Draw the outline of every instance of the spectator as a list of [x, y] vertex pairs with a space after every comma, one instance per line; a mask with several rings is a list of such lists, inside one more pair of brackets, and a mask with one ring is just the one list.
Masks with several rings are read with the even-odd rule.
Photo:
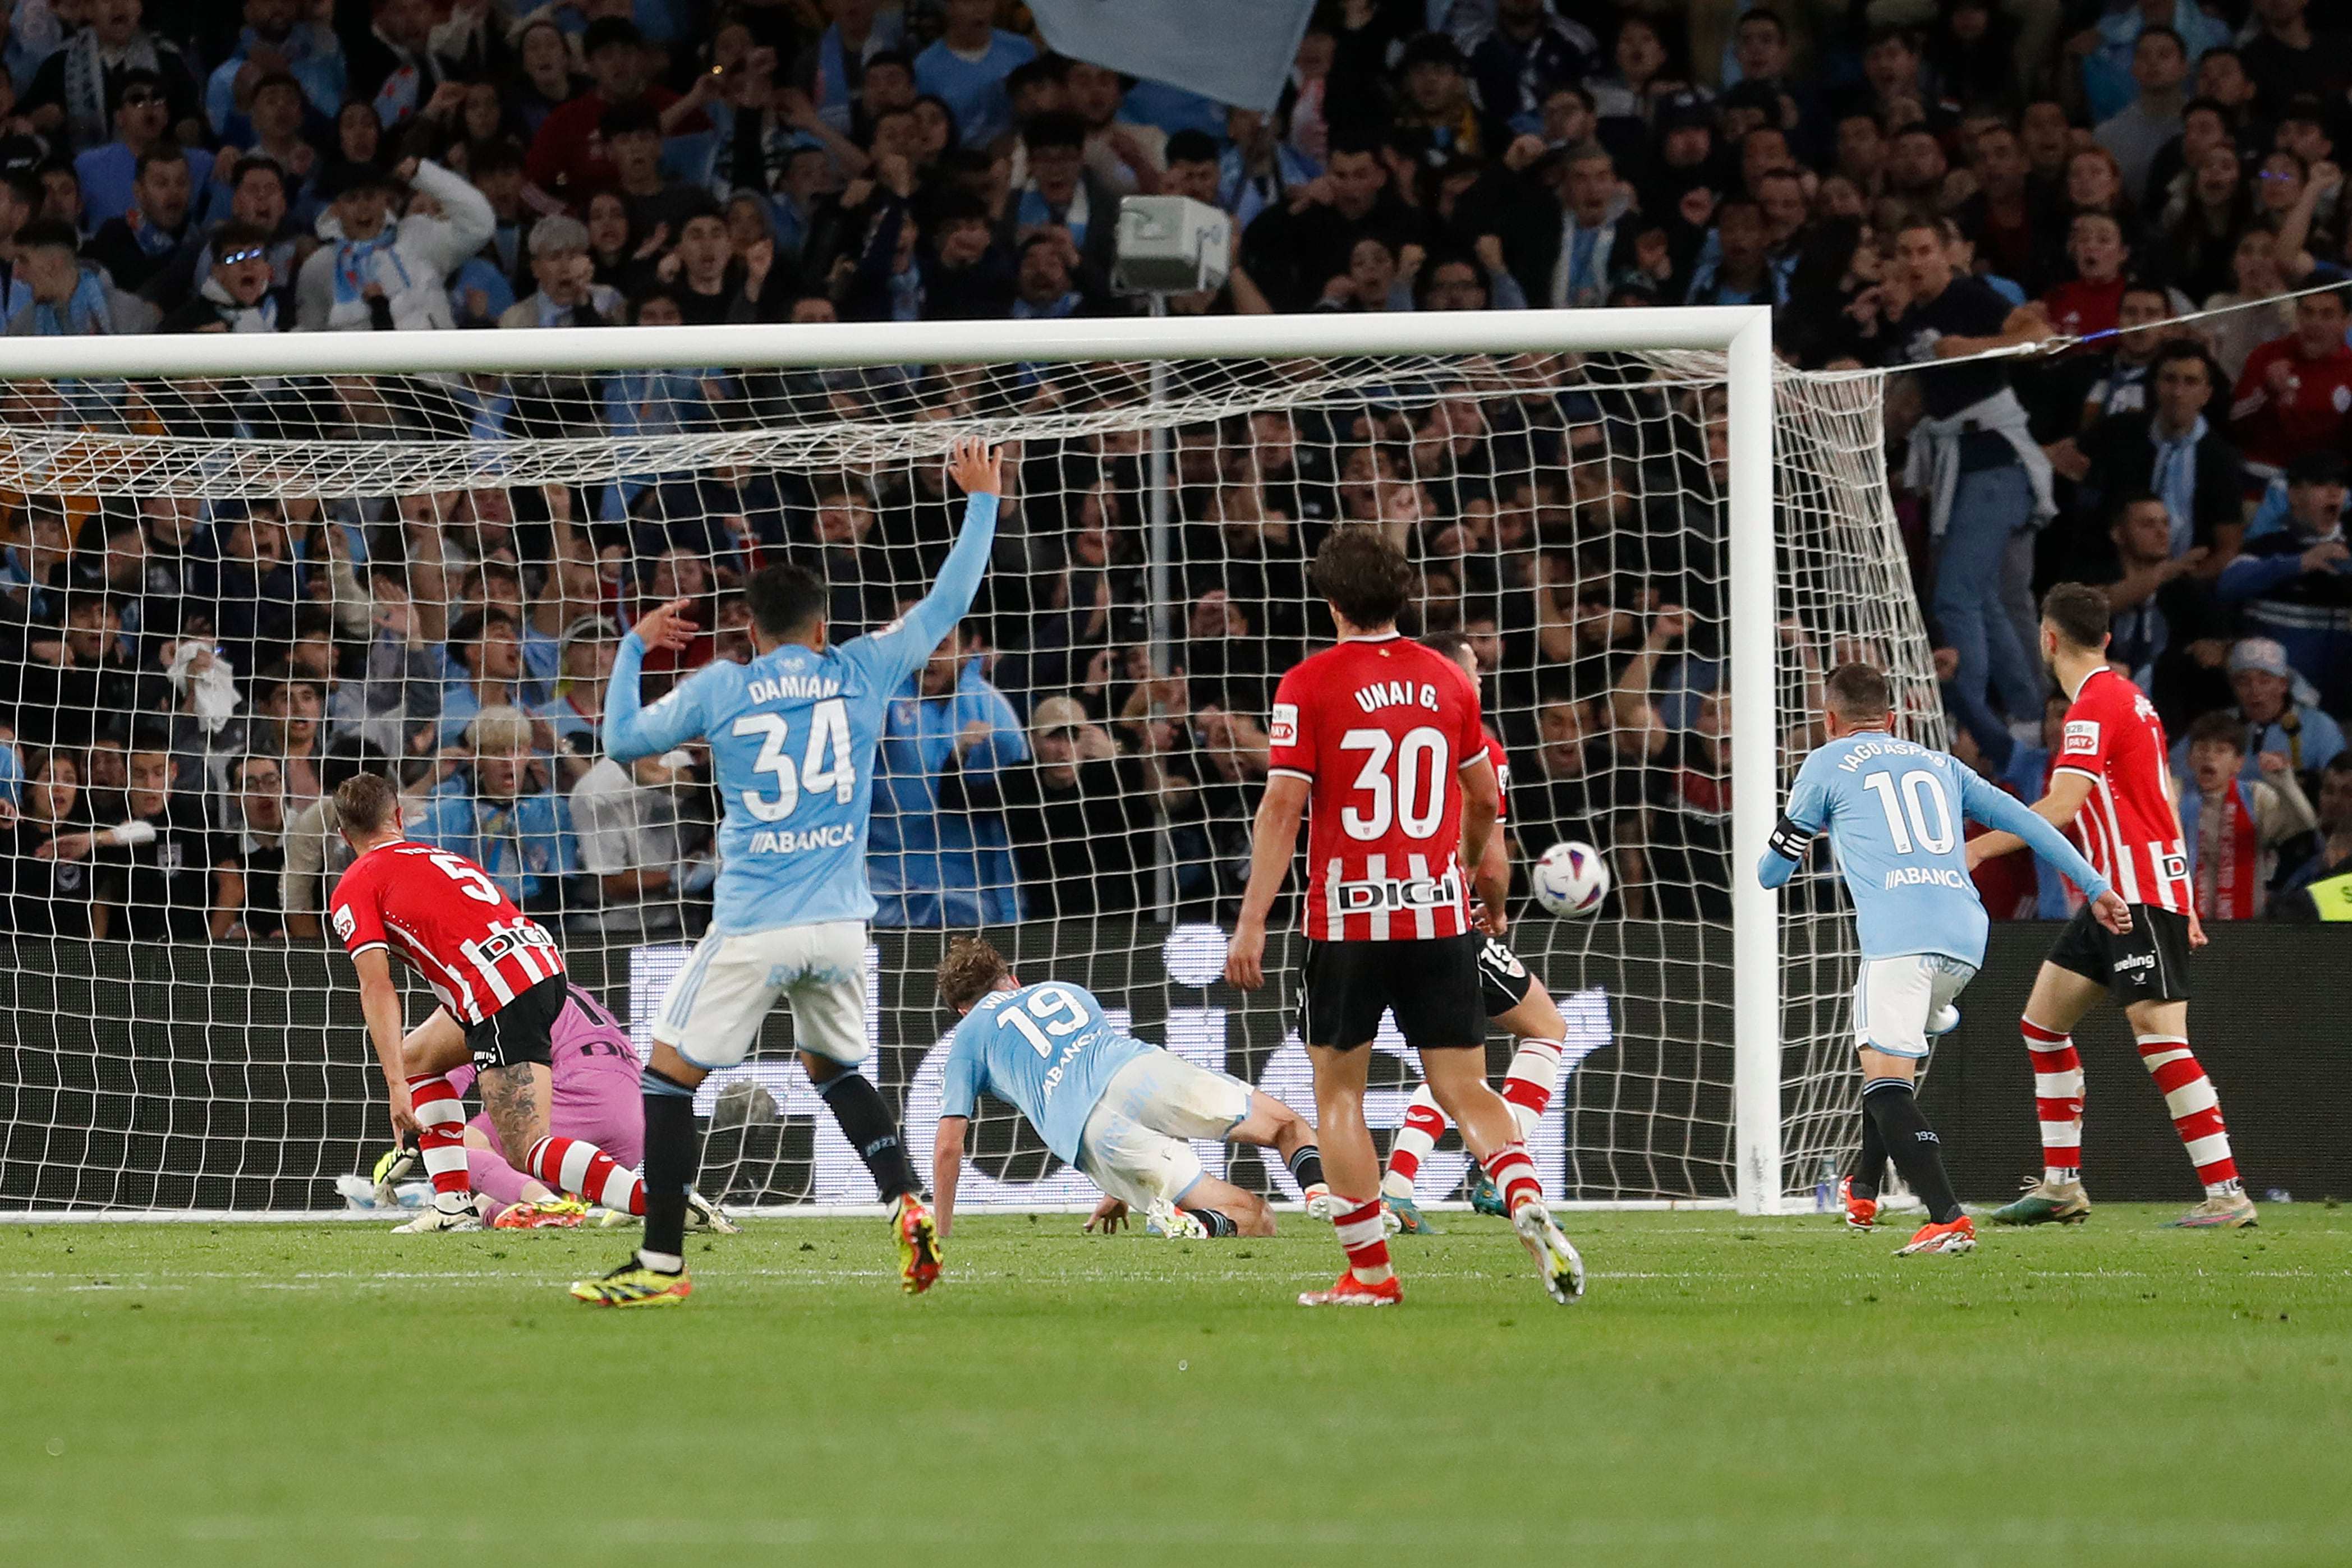
[[[104, 933], [137, 942], [201, 942], [225, 935], [237, 915], [236, 870], [232, 844], [208, 826], [198, 799], [174, 784], [173, 758], [168, 751], [136, 744], [128, 756], [128, 821], [95, 833], [79, 852], [98, 852], [99, 898], [109, 906]], [[69, 844], [60, 841], [57, 852], [69, 853]]]
[[1563, 168], [1555, 179], [1555, 193], [1562, 217], [1549, 242], [1529, 250], [1528, 263], [1516, 269], [1528, 296], [1555, 308], [1605, 305], [1611, 282], [1627, 259], [1631, 246], [1621, 248], [1620, 225], [1625, 212], [1612, 158], [1600, 144], [1591, 143], [1566, 154]]
[[1496, 0], [1490, 20], [1473, 27], [1461, 43], [1479, 101], [1489, 121], [1485, 139], [1497, 150], [1521, 135], [1543, 135], [1543, 102], [1555, 89], [1581, 81], [1600, 47], [1594, 34], [1583, 25], [1555, 14], [1544, 0]]
[[321, 683], [279, 667], [255, 682], [254, 708], [257, 721], [250, 728], [249, 745], [253, 752], [275, 758], [281, 766], [280, 791], [297, 810], [325, 790], [326, 712], [329, 699]]
[[992, 0], [944, 0], [944, 27], [940, 36], [915, 57], [915, 83], [919, 91], [939, 96], [953, 114], [962, 147], [991, 152], [1015, 129], [1003, 79], [1015, 68], [1035, 58], [1035, 50], [1027, 40], [992, 26], [998, 7]]
[[332, 744], [320, 768], [320, 796], [297, 811], [284, 837], [285, 863], [279, 881], [289, 936], [311, 941], [322, 935], [320, 917], [328, 890], [354, 858], [340, 830], [332, 796], [341, 784], [362, 770], [383, 775], [390, 767], [383, 752], [363, 741], [346, 737]]
[[271, 757], [247, 755], [233, 759], [226, 777], [234, 806], [222, 831], [229, 841], [237, 880], [229, 894], [236, 914], [222, 936], [235, 940], [282, 940], [288, 935], [284, 887], [288, 821], [282, 764]]
[[205, 245], [212, 260], [194, 295], [163, 318], [156, 329], [164, 333], [209, 332], [275, 332], [292, 325], [280, 323], [280, 296], [276, 292], [269, 236], [256, 225], [232, 220], [215, 230]]
[[2307, 874], [2272, 904], [2271, 912], [2273, 918], [2301, 921], [2352, 921], [2352, 825], [2339, 826], [2327, 835], [2322, 850], [2305, 868]]
[[1347, 273], [1357, 240], [1370, 235], [1397, 248], [1418, 233], [1419, 225], [1389, 187], [1389, 173], [1374, 147], [1345, 140], [1332, 149], [1326, 174], [1292, 193], [1289, 203], [1265, 210], [1243, 235], [1241, 260], [1246, 271], [1278, 310], [1304, 311], [1323, 297], [1333, 279]]
[[1089, 721], [1080, 704], [1058, 695], [1038, 705], [1029, 730], [1034, 757], [988, 773], [959, 768], [946, 771], [940, 782], [940, 803], [947, 811], [1001, 813], [1024, 888], [1024, 915], [1032, 920], [1128, 914], [1144, 905], [1145, 894], [1138, 875], [1155, 861], [1150, 810], [1155, 791], [1149, 768], [1137, 758], [1121, 756], [1107, 731]]
[[2205, 583], [2195, 577], [2211, 558], [2211, 548], [2198, 544], [2175, 553], [2173, 525], [2166, 502], [2150, 493], [2126, 491], [2119, 495], [2109, 532], [2116, 562], [2111, 571], [2085, 573], [2093, 581], [2104, 578], [2113, 620], [2110, 654], [2164, 713], [2175, 716], [2200, 711], [2210, 704], [2211, 682], [2204, 674], [2227, 655], [2226, 622]]
[[445, 747], [457, 745], [479, 715], [491, 709], [522, 706], [524, 670], [520, 623], [506, 611], [470, 611], [450, 628], [446, 654], [449, 666], [438, 710], [438, 744]]
[[192, 141], [202, 134], [196, 85], [177, 45], [144, 28], [142, 0], [95, 0], [81, 12], [88, 19], [65, 46], [42, 62], [16, 106], [37, 133], [61, 142], [60, 151], [81, 152], [106, 141], [114, 125], [114, 116], [132, 71], [152, 72], [163, 87], [172, 129], [181, 138]]
[[543, 761], [532, 756], [530, 719], [517, 707], [496, 704], [481, 708], [466, 729], [467, 768], [447, 789], [421, 805], [411, 837], [463, 854], [483, 867], [519, 907], [536, 913], [560, 914], [567, 904], [568, 882], [578, 871], [578, 852], [568, 801], [548, 789]]
[[[2097, 123], [2094, 139], [2117, 159], [2125, 189], [2134, 204], [2143, 204], [2149, 194], [2148, 175], [2161, 150], [2183, 132], [2184, 86], [2192, 60], [2183, 36], [2169, 26], [2142, 26], [2133, 47], [2130, 70], [2137, 90], [2130, 99]], [[2191, 5], [2190, 10], [2200, 21], [2208, 20]]]
[[[2042, 681], [2022, 626], [2032, 620], [2005, 601], [2003, 585], [2012, 550], [2054, 511], [2048, 460], [2033, 442], [2002, 361], [1980, 361], [1919, 378], [1927, 415], [1912, 434], [1906, 482], [1927, 498], [1932, 532], [1943, 539], [1933, 611], [1945, 640], [1959, 653], [1958, 680], [1972, 696], [1990, 688], [1997, 694], [2011, 723], [2038, 727]], [[1944, 220], [1914, 219], [1894, 236], [1910, 302], [1885, 324], [1884, 356], [1887, 362], [1928, 363], [2046, 337], [2050, 325], [2035, 308], [2011, 308], [1980, 281], [1955, 276], [1947, 249]]]
[[530, 711], [535, 724], [535, 746], [554, 758], [560, 787], [569, 792], [601, 756], [602, 706], [621, 634], [618, 625], [607, 616], [587, 616], [572, 622], [564, 632], [559, 654], [560, 682], [557, 693]]
[[333, 0], [335, 32], [345, 43], [348, 62], [344, 112], [356, 104], [368, 106], [380, 126], [397, 127], [435, 108], [450, 106], [457, 84], [452, 80], [446, 64], [434, 50], [431, 40], [436, 19], [431, 0]]
[[2322, 703], [2334, 709], [2352, 706], [2352, 548], [2347, 548], [2342, 514], [2347, 495], [2345, 459], [2331, 450], [2298, 455], [2287, 467], [2288, 526], [2253, 538], [2220, 575], [2215, 590], [2225, 602], [2242, 604], [2246, 631], [2283, 649], [2291, 667], [2320, 691]]
[[[2260, 637], [2240, 640], [2226, 661], [2230, 684], [2237, 703], [2228, 713], [2246, 732], [2245, 760], [2241, 776], [2250, 782], [2262, 777], [2261, 759], [2266, 753], [2284, 757], [2294, 770], [2307, 774], [2325, 768], [2347, 752], [2343, 732], [2336, 720], [2315, 703], [2315, 693], [2297, 675], [2277, 642]], [[2171, 762], [2176, 774], [2187, 769], [2186, 746], [2184, 741], [2176, 743]]]
[[650, 64], [640, 30], [625, 16], [601, 16], [583, 34], [583, 57], [594, 86], [550, 111], [535, 133], [523, 170], [528, 182], [582, 212], [592, 193], [615, 186], [619, 175], [599, 135], [607, 112], [616, 107], [643, 103], [655, 110], [665, 135], [707, 131], [709, 123], [698, 105], [650, 80]]
[[1013, 707], [982, 674], [978, 642], [960, 627], [949, 634], [889, 708], [879, 749], [868, 865], [879, 907], [877, 925], [908, 926], [970, 926], [1009, 923], [1020, 917], [1015, 877], [1003, 822], [996, 812], [960, 813], [941, 810], [941, 779], [953, 771], [966, 790], [992, 784], [1001, 768], [1027, 760], [1029, 751]]
[[2250, 472], [2265, 478], [2281, 472], [2298, 453], [2343, 449], [2352, 426], [2352, 348], [2347, 345], [2347, 306], [2342, 289], [2308, 295], [2296, 302], [2294, 333], [2263, 344], [2250, 354], [2237, 382], [2231, 415], [2234, 435], [2243, 447]]
[[[170, 135], [170, 113], [163, 94], [162, 78], [152, 70], [125, 71], [113, 115], [115, 138], [79, 154], [73, 162], [81, 193], [85, 224], [98, 229], [140, 204], [152, 211], [153, 200], [143, 200], [137, 183], [143, 178], [148, 155], [161, 149], [179, 147]], [[211, 152], [196, 148], [184, 150], [190, 192], [206, 188], [214, 162]], [[124, 287], [137, 287], [118, 277]]]
[[[298, 324], [303, 330], [341, 330], [449, 329], [454, 326], [446, 279], [489, 239], [496, 219], [486, 199], [462, 178], [431, 161], [413, 162], [409, 174], [385, 173], [362, 166], [348, 167], [331, 193], [332, 240], [304, 262], [297, 281]], [[413, 210], [394, 222], [391, 214], [398, 192], [412, 180], [415, 191], [431, 197], [441, 210], [431, 214]]]
[[[2209, 712], [2190, 727], [2187, 738], [2189, 770], [2181, 786], [2180, 810], [2199, 916], [2207, 921], [2251, 919], [2263, 915], [2282, 844], [2310, 831], [2316, 819], [2287, 758], [2273, 751], [2250, 759], [2245, 754], [2245, 729], [2231, 714]], [[2251, 780], [2239, 776], [2251, 759], [2262, 775]]]
[[110, 335], [121, 330], [135, 330], [148, 307], [110, 285], [103, 270], [80, 263], [79, 239], [68, 223], [46, 217], [26, 225], [16, 236], [18, 288], [11, 296], [23, 301], [7, 324], [9, 336], [68, 336]]
[[686, 899], [707, 897], [719, 871], [707, 808], [696, 814], [704, 791], [696, 768], [707, 769], [707, 760], [677, 751], [623, 765], [604, 757], [587, 770], [569, 797], [578, 832], [579, 870], [595, 883], [595, 907], [576, 909], [566, 927], [576, 934], [637, 939], [683, 933], [688, 925]]
[[241, 120], [249, 128], [251, 109], [264, 81], [282, 74], [295, 81], [310, 112], [322, 117], [333, 115], [344, 99], [348, 74], [342, 42], [329, 21], [314, 16], [300, 20], [297, 0], [243, 0], [243, 26], [232, 49], [206, 80], [204, 95], [205, 119], [213, 133], [229, 144], [240, 143]]
[[70, 751], [49, 751], [23, 791], [22, 804], [0, 827], [0, 918], [8, 932], [22, 937], [104, 937], [107, 911], [95, 903], [90, 854], [98, 838], [83, 806], [79, 767]]
[[2119, 498], [2152, 492], [2165, 508], [2170, 532], [2168, 556], [2177, 558], [2200, 548], [2206, 552], [2195, 570], [2205, 579], [2216, 577], [2237, 552], [2244, 528], [2240, 457], [2207, 414], [2221, 384], [2216, 368], [2195, 341], [2170, 339], [2158, 348], [2152, 364], [2153, 408], [2102, 419], [2083, 434], [2080, 465], [2068, 461], [2069, 476], [2084, 482], [2089, 505], [2114, 507]]

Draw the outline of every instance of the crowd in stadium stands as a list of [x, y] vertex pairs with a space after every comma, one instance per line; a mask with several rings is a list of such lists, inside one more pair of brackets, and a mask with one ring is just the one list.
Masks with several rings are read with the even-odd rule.
[[[2310, 911], [2305, 884], [2352, 871], [2352, 559], [2344, 529], [2352, 410], [2347, 294], [2352, 53], [2344, 15], [2310, 0], [1344, 0], [1318, 10], [1271, 114], [1052, 55], [1013, 0], [567, 0], [524, 13], [500, 0], [14, 0], [0, 68], [0, 316], [11, 336], [1055, 318], [1139, 309], [1111, 285], [1116, 209], [1127, 193], [1186, 194], [1234, 215], [1231, 277], [1175, 313], [1769, 303], [1784, 358], [1807, 369], [1922, 364], [2065, 334], [2080, 345], [1892, 376], [1887, 458], [1960, 749], [1989, 776], [2034, 800], [2066, 737], [2038, 652], [2033, 594], [2065, 578], [2108, 583], [2116, 653], [2170, 727], [2202, 910], [2212, 919]], [[0, 924], [25, 933], [179, 940], [317, 937], [321, 883], [343, 863], [326, 795], [354, 768], [395, 770], [415, 834], [472, 854], [528, 906], [620, 941], [693, 928], [715, 872], [706, 759], [688, 752], [623, 766], [599, 754], [596, 721], [618, 637], [643, 605], [689, 597], [708, 633], [651, 678], [750, 652], [742, 578], [786, 554], [826, 570], [836, 636], [881, 624], [928, 580], [957, 516], [935, 472], [817, 477], [728, 468], [604, 486], [457, 488], [329, 503], [8, 497], [0, 582]], [[1175, 673], [1154, 675], [1141, 622], [1144, 470], [1132, 435], [1028, 444], [989, 599], [896, 705], [879, 763], [872, 862], [886, 924], [951, 925], [1151, 907], [1166, 875], [1187, 908], [1230, 906], [1266, 764], [1269, 683], [1327, 627], [1304, 570], [1322, 531], [1351, 518], [1391, 528], [1424, 566], [1423, 624], [1469, 636], [1517, 762], [1510, 804], [1522, 850], [1574, 836], [1613, 850], [1627, 915], [1725, 914], [1728, 774], [1718, 559], [1685, 509], [1717, 506], [1724, 466], [1719, 402], [1683, 392], [1617, 406], [1588, 393], [1238, 418], [1176, 433], [1181, 610]], [[936, 413], [1051, 405], [1078, 383], [1025, 366], [992, 376], [740, 377], [709, 370], [493, 382], [279, 382], [145, 406], [96, 381], [14, 388], [5, 420], [205, 435], [662, 435], [747, 417], [810, 422], [887, 402]], [[1979, 876], [1997, 916], [2063, 914], [2068, 894], [2014, 856]]]

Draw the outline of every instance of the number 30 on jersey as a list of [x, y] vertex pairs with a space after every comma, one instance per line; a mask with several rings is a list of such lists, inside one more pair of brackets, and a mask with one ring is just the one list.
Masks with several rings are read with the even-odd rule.
[[737, 718], [730, 732], [737, 737], [761, 737], [761, 744], [752, 768], [755, 774], [771, 774], [775, 779], [774, 793], [753, 788], [739, 791], [742, 805], [756, 820], [771, 823], [791, 816], [799, 803], [803, 789], [817, 793], [830, 789], [838, 803], [846, 804], [854, 798], [856, 780], [845, 699], [833, 698], [817, 703], [810, 712], [809, 734], [798, 768], [786, 752], [790, 727], [784, 716], [759, 713]]

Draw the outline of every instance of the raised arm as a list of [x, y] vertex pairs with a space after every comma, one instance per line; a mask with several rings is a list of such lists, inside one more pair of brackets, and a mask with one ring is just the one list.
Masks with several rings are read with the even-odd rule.
[[948, 465], [950, 478], [969, 494], [963, 521], [956, 542], [941, 566], [930, 592], [896, 624], [862, 641], [887, 656], [882, 689], [893, 691], [925, 663], [931, 652], [966, 615], [977, 592], [992, 552], [1003, 486], [1002, 450], [977, 437], [964, 437], [952, 444]]
[[697, 628], [684, 616], [690, 601], [681, 599], [666, 604], [645, 615], [622, 641], [606, 690], [601, 737], [605, 754], [625, 765], [645, 757], [662, 754], [704, 734], [705, 722], [695, 679], [689, 678], [649, 708], [641, 706], [641, 662], [651, 645], [677, 649], [690, 641]]

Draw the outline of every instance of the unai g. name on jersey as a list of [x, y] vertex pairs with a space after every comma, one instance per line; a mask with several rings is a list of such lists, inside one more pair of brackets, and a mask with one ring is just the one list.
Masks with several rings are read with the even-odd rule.
[[1309, 782], [1307, 934], [1313, 940], [1411, 940], [1455, 936], [1469, 930], [1464, 873], [1458, 861], [1463, 799], [1458, 772], [1486, 751], [1476, 691], [1451, 660], [1394, 632], [1345, 640], [1296, 665], [1280, 683], [1272, 711], [1270, 772]]

